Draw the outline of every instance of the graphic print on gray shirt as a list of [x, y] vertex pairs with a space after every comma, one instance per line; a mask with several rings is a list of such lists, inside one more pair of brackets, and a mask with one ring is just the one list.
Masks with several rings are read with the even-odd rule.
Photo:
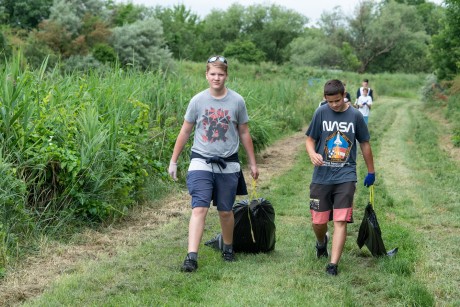
[[184, 119], [188, 122], [195, 123], [195, 130], [194, 141], [191, 150], [205, 157], [219, 156], [220, 157], [228, 157], [237, 152], [239, 148], [239, 135], [237, 125], [247, 123], [249, 120], [244, 98], [233, 90], [227, 89], [227, 95], [221, 99], [217, 99], [211, 96], [208, 88], [193, 97], [188, 106]]

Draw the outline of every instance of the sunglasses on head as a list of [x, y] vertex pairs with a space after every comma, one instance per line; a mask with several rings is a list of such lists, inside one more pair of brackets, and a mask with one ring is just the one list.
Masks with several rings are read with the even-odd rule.
[[214, 56], [210, 58], [209, 58], [207, 62], [208, 63], [212, 63], [218, 61], [223, 63], [227, 65], [227, 61], [224, 57], [220, 56]]

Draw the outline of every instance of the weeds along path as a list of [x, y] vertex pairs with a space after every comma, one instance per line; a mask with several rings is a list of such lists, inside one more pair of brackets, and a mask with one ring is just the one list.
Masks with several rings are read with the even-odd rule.
[[[87, 262], [110, 257], [115, 257], [121, 250], [141, 244], [146, 237], [152, 236], [155, 230], [175, 219], [182, 218], [189, 215], [189, 196], [183, 188], [175, 188], [173, 193], [165, 199], [136, 209], [122, 221], [99, 230], [88, 230], [84, 233], [77, 235], [72, 244], [67, 244], [44, 241], [40, 253], [27, 259], [21, 265], [9, 270], [7, 277], [0, 281], [0, 306], [14, 306], [39, 295], [51, 284], [62, 276], [72, 272]], [[258, 155], [258, 163], [260, 174], [258, 185], [264, 185], [274, 177], [280, 175], [292, 167], [296, 156], [303, 147], [305, 138], [304, 131], [300, 131], [277, 142]], [[250, 176], [246, 171], [245, 175], [249, 187], [251, 183]]]
[[[372, 115], [375, 119], [373, 128], [378, 138], [374, 152], [378, 184], [375, 193], [385, 193], [394, 205], [386, 213], [386, 218], [394, 220], [395, 224], [409, 230], [409, 234], [415, 243], [416, 249], [406, 252], [414, 254], [415, 263], [414, 270], [415, 277], [423, 282], [436, 299], [436, 304], [443, 305], [457, 304], [459, 302], [460, 268], [458, 261], [460, 254], [460, 223], [458, 217], [460, 213], [459, 190], [459, 160], [448, 149], [453, 147], [446, 144], [448, 132], [440, 120], [439, 116], [428, 115], [421, 102], [404, 99], [385, 99]], [[406, 246], [399, 246], [407, 249], [412, 247]]]

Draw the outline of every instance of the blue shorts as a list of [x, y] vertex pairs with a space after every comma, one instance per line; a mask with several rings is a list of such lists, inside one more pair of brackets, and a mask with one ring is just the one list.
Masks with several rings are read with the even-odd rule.
[[208, 171], [194, 170], [195, 171], [188, 171], [186, 180], [188, 189], [192, 199], [191, 204], [192, 208], [199, 207], [205, 207], [209, 208], [212, 200], [215, 207], [216, 205], [218, 211], [231, 211], [236, 198], [236, 194], [240, 173], [213, 173]]

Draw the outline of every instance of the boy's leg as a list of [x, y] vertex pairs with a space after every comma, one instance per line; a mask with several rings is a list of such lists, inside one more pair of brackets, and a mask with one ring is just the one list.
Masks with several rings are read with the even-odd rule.
[[198, 251], [199, 245], [201, 241], [204, 229], [205, 223], [205, 219], [208, 211], [208, 207], [196, 207], [192, 209], [192, 213], [189, 224], [189, 233], [188, 248], [188, 252], [193, 252], [197, 253]]
[[317, 242], [321, 242], [319, 243], [325, 242], [325, 238], [327, 230], [328, 230], [327, 223], [325, 224], [312, 224], [312, 227], [316, 236]]
[[219, 211], [219, 215], [222, 232], [223, 239], [223, 243], [227, 245], [229, 245], [233, 244], [234, 219], [234, 216], [233, 211]]
[[236, 197], [236, 193], [238, 184], [239, 173], [226, 173], [222, 174], [215, 174], [215, 181], [214, 202], [216, 203], [219, 214], [220, 222], [222, 230], [223, 242], [227, 245], [231, 245], [233, 241], [234, 220], [233, 207]]
[[331, 256], [331, 260], [330, 262], [337, 265], [340, 260], [345, 242], [346, 241], [347, 229], [347, 222], [345, 221], [334, 221], [334, 230], [332, 242]]

